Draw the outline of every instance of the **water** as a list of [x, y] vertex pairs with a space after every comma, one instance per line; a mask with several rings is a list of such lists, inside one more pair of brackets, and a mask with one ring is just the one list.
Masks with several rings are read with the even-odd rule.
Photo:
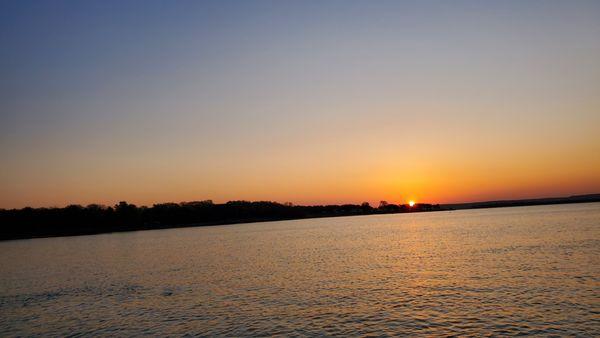
[[526, 207], [427, 213], [331, 218], [69, 237], [0, 242], [0, 336], [61, 335], [229, 335], [378, 335], [519, 334], [600, 336], [600, 203], [570, 205]]

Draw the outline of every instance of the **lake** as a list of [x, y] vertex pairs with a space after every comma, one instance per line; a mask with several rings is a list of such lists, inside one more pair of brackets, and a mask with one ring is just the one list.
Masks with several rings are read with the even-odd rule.
[[600, 203], [327, 218], [65, 237], [0, 242], [0, 336], [71, 335], [133, 336], [196, 335], [256, 336], [261, 335], [449, 335], [516, 334], [600, 336]]

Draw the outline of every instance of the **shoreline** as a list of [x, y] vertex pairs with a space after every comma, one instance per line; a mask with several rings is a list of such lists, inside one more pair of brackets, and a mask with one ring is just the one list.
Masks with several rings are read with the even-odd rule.
[[493, 201], [453, 204], [443, 204], [436, 208], [426, 210], [422, 209], [403, 211], [385, 211], [374, 208], [362, 213], [356, 211], [346, 213], [318, 214], [284, 217], [286, 216], [232, 218], [205, 222], [161, 224], [145, 224], [134, 226], [125, 226], [120, 228], [106, 229], [106, 227], [84, 227], [69, 231], [65, 229], [59, 229], [34, 233], [23, 232], [19, 233], [2, 233], [0, 241], [23, 240], [41, 238], [66, 237], [140, 231], [196, 227], [231, 225], [270, 222], [325, 218], [382, 215], [417, 213], [444, 211], [503, 208], [533, 206], [588, 203], [600, 202], [600, 194], [584, 195], [561, 198], [552, 198], [517, 200]]

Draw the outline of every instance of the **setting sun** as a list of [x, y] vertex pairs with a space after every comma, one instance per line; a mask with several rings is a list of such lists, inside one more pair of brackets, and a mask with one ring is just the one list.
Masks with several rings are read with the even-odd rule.
[[408, 204], [409, 204], [410, 207], [413, 207], [415, 204], [416, 203], [412, 200], [410, 200]]

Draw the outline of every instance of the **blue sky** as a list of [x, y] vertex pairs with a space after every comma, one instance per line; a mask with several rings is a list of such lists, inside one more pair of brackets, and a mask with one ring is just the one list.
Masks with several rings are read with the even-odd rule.
[[0, 174], [0, 207], [100, 202], [109, 204], [122, 199], [142, 204], [197, 199], [269, 199], [299, 203], [359, 202], [365, 199], [452, 201], [591, 192], [600, 188], [600, 163], [590, 157], [600, 145], [600, 3], [596, 1], [455, 1], [306, 1], [290, 2], [268, 1], [3, 1], [0, 6], [0, 153], [5, 163]]

